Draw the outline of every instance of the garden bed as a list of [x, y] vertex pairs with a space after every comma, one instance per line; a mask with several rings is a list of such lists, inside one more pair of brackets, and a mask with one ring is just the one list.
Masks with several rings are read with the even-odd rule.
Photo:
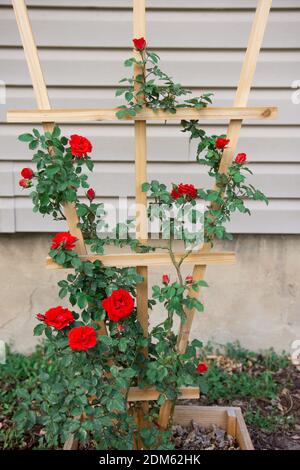
[[[241, 408], [255, 450], [273, 449], [274, 450], [300, 450], [300, 373], [286, 355], [278, 355], [271, 351], [259, 354], [243, 349], [239, 346], [230, 344], [218, 352], [210, 348], [206, 348], [202, 358], [207, 360], [209, 367], [207, 378], [209, 391], [206, 395], [202, 394], [199, 400], [188, 400], [180, 402], [180, 406], [189, 411], [189, 417], [185, 419], [185, 424], [189, 426], [191, 419], [195, 419], [194, 413], [190, 413], [194, 409], [208, 409], [213, 410], [217, 404], [219, 409], [225, 409], [230, 406]], [[9, 449], [28, 450], [49, 448], [44, 440], [45, 430], [41, 424], [35, 424], [31, 430], [17, 429], [14, 417], [23, 398], [19, 396], [18, 389], [23, 388], [23, 395], [34, 390], [41, 394], [41, 374], [47, 373], [55, 366], [44, 359], [44, 348], [39, 348], [31, 357], [9, 352], [6, 363], [0, 369], [0, 449]], [[226, 429], [224, 414], [222, 420], [208, 423], [213, 424], [220, 428]]]
[[195, 406], [189, 406], [177, 406], [175, 409], [173, 433], [173, 437], [176, 447], [184, 449], [195, 450], [223, 450], [254, 450], [240, 407], [217, 407]]

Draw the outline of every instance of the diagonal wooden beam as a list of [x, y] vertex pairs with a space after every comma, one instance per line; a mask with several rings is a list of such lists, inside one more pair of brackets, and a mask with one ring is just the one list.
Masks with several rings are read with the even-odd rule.
[[[250, 34], [247, 48], [242, 68], [234, 102], [234, 106], [241, 107], [247, 106], [249, 96], [263, 39], [270, 11], [272, 4], [272, 0], [259, 0], [256, 11]], [[223, 154], [220, 166], [220, 172], [226, 173], [233, 159], [235, 153], [242, 124], [242, 118], [238, 120], [231, 119], [227, 132], [227, 136], [230, 140], [230, 144]]]
[[[39, 109], [50, 109], [50, 103], [44, 78], [37, 50], [25, 1], [23, 0], [13, 0], [12, 2], [22, 42], [26, 60], [31, 78], [36, 99]], [[77, 214], [75, 205], [70, 203], [64, 203], [64, 212], [69, 230], [72, 234], [72, 235], [77, 237], [76, 250], [79, 255], [85, 255], [87, 252], [82, 233], [78, 226], [79, 220]], [[53, 119], [46, 119], [42, 121], [44, 130], [47, 131], [52, 132], [54, 125]], [[104, 321], [99, 321], [99, 334], [107, 334], [106, 326]]]
[[[38, 107], [49, 112], [51, 107], [43, 74], [37, 50], [25, 1], [23, 0], [13, 0], [12, 2], [23, 46], [24, 52], [28, 67]], [[75, 206], [67, 202], [64, 207], [64, 211], [69, 229], [72, 234], [77, 237], [78, 241], [76, 245], [77, 252], [81, 254], [86, 254], [86, 249], [81, 231], [77, 226], [78, 222], [79, 222]], [[47, 118], [40, 121], [43, 125], [45, 131], [52, 132], [55, 120], [51, 118]]]
[[[228, 120], [232, 119], [245, 120], [267, 120], [275, 118], [277, 114], [277, 108], [269, 106], [253, 107], [248, 107], [236, 105], [235, 107], [210, 107], [201, 109], [179, 108], [175, 114], [161, 110], [155, 111], [144, 107], [135, 117], [129, 116], [122, 118], [123, 121], [134, 121], [140, 128], [144, 121], [161, 121], [198, 120]], [[76, 123], [102, 121], [120, 121], [116, 116], [117, 108], [78, 109], [45, 109], [11, 110], [7, 111], [7, 121], [11, 123], [40, 123], [46, 121], [54, 121], [57, 123]]]
[[[235, 98], [234, 105], [239, 107], [247, 105], [249, 95], [264, 34], [272, 2], [272, 0], [259, 0], [256, 11], [250, 34], [246, 53]], [[226, 173], [231, 163], [235, 153], [238, 140], [242, 124], [242, 119], [234, 119], [230, 121], [227, 133], [227, 136], [230, 140], [230, 145], [223, 153], [220, 165], [220, 172]], [[187, 319], [185, 323], [181, 323], [178, 336], [177, 349], [180, 354], [184, 353], [186, 349], [193, 320], [195, 309], [186, 311]], [[175, 403], [168, 400], [161, 406], [159, 417], [159, 425], [163, 428], [168, 428], [170, 416]], [[193, 272], [193, 280], [200, 280], [205, 278], [206, 266], [199, 266], [195, 265]], [[209, 245], [204, 245], [202, 252], [210, 252], [211, 246]], [[201, 295], [200, 291], [195, 295]], [[191, 291], [193, 297], [195, 294]]]
[[[83, 261], [89, 261], [93, 262], [97, 260], [101, 261], [105, 267], [138, 267], [142, 266], [151, 267], [166, 265], [170, 265], [170, 258], [168, 253], [159, 253], [125, 253], [101, 255], [81, 255], [80, 258]], [[211, 265], [231, 265], [235, 263], [235, 253], [231, 252], [212, 252], [208, 253], [196, 252], [190, 254], [183, 262], [184, 265], [198, 265], [202, 266]], [[47, 257], [46, 262], [47, 269], [65, 269], [56, 263], [51, 257]], [[175, 258], [178, 263], [185, 254], [185, 253], [176, 253]]]

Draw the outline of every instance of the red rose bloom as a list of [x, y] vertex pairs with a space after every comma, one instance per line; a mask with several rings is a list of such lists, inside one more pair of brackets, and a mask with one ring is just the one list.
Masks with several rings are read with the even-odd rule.
[[81, 351], [85, 351], [95, 346], [97, 342], [96, 331], [93, 327], [87, 326], [76, 327], [72, 328], [68, 334], [69, 342], [69, 347], [73, 350]]
[[30, 168], [23, 168], [21, 172], [21, 176], [26, 179], [31, 180], [33, 178], [34, 174], [33, 170]]
[[70, 232], [63, 232], [58, 234], [52, 239], [52, 243], [51, 248], [53, 249], [57, 249], [61, 247], [66, 250], [70, 251], [74, 249], [75, 247], [75, 243], [77, 240], [77, 238], [71, 235]]
[[102, 301], [102, 305], [106, 312], [107, 312], [108, 316], [111, 321], [118, 321], [129, 316], [133, 312], [134, 306], [134, 302], [133, 298], [129, 292], [123, 289], [119, 289], [114, 291], [111, 295]]
[[123, 325], [119, 324], [117, 327], [117, 329], [119, 332], [123, 332], [125, 329]]
[[162, 280], [163, 284], [168, 285], [170, 281], [170, 279], [168, 275], [166, 274], [165, 273], [162, 277]]
[[223, 149], [229, 144], [230, 140], [229, 139], [218, 137], [215, 141], [215, 147], [218, 149]]
[[193, 282], [193, 277], [190, 275], [185, 277], [187, 278], [185, 279], [187, 284], [192, 284]]
[[19, 182], [19, 186], [25, 188], [31, 187], [30, 186], [30, 181], [25, 179], [20, 179]]
[[70, 311], [66, 308], [64, 308], [60, 306], [57, 306], [59, 307], [49, 309], [44, 315], [39, 314], [37, 319], [43, 320], [46, 325], [51, 326], [57, 329], [58, 330], [60, 330], [64, 328], [74, 321], [74, 317], [71, 311]]
[[246, 162], [247, 157], [246, 153], [240, 153], [236, 156], [235, 161], [236, 163], [240, 165]]
[[190, 184], [182, 184], [182, 183], [175, 187], [174, 187], [170, 194], [173, 199], [177, 199], [183, 196], [190, 200], [195, 199], [197, 196], [197, 190], [194, 185]]
[[93, 188], [89, 188], [87, 192], [86, 193], [87, 197], [91, 202], [95, 197], [95, 192]]
[[137, 38], [133, 39], [133, 43], [135, 48], [140, 51], [145, 49], [146, 47], [146, 41], [144, 37], [140, 37], [142, 38]]
[[197, 367], [197, 371], [200, 373], [205, 373], [208, 369], [207, 365], [204, 363], [199, 363]]
[[72, 155], [81, 158], [86, 157], [87, 153], [90, 153], [92, 150], [92, 145], [90, 141], [86, 138], [75, 134], [70, 136], [69, 144], [71, 148]]

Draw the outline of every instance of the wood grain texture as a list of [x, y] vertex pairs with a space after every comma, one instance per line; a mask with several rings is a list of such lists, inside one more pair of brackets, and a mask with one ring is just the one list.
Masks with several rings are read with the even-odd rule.
[[[128, 401], [131, 402], [147, 400], [148, 401], [154, 401], [158, 399], [161, 393], [154, 388], [142, 389], [138, 387], [130, 387], [128, 395]], [[179, 390], [179, 395], [178, 399], [198, 399], [200, 396], [199, 387], [181, 387]]]
[[226, 430], [228, 434], [235, 438], [236, 437], [237, 427], [237, 419], [236, 410], [233, 408], [228, 408], [226, 412], [227, 414], [227, 423]]
[[[120, 267], [133, 267], [138, 266], [142, 267], [146, 266], [151, 267], [155, 266], [168, 265], [170, 264], [170, 259], [168, 253], [160, 253], [156, 252], [154, 253], [131, 253], [127, 254], [121, 253], [117, 254], [97, 255], [90, 254], [86, 255], [81, 255], [80, 259], [84, 261], [94, 261], [98, 260], [102, 262], [104, 266], [109, 267], [115, 266]], [[209, 265], [231, 265], [235, 263], [235, 254], [232, 252], [213, 252], [207, 253], [192, 253], [184, 260], [183, 265], [200, 265], [204, 266]], [[46, 264], [49, 269], [65, 269], [55, 263], [52, 258], [47, 257]], [[185, 253], [176, 253], [175, 257], [178, 262]]]
[[[145, 161], [146, 147], [143, 141], [145, 135], [144, 120], [151, 121], [179, 121], [183, 119], [190, 120], [194, 119], [209, 120], [227, 120], [231, 119], [248, 120], [266, 120], [276, 118], [277, 112], [277, 108], [268, 106], [266, 107], [237, 107], [217, 108], [211, 107], [198, 110], [187, 108], [180, 108], [175, 114], [162, 111], [153, 111], [149, 109], [142, 110], [134, 117], [129, 116], [122, 119], [122, 121], [135, 121], [137, 138], [136, 151], [139, 156], [139, 161], [141, 167]], [[117, 109], [66, 109], [48, 110], [9, 110], [7, 113], [7, 122], [12, 123], [39, 123], [52, 120], [58, 123], [87, 122], [102, 121], [120, 121], [116, 116]], [[145, 172], [142, 168], [138, 168], [140, 176], [144, 176]]]

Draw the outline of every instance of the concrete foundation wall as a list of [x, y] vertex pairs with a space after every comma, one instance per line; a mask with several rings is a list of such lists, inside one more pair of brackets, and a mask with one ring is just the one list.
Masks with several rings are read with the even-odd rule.
[[[279, 351], [283, 349], [290, 351], [290, 346], [293, 341], [300, 338], [300, 252], [299, 248], [300, 236], [286, 236], [238, 235], [234, 240], [216, 248], [237, 251], [237, 264], [233, 266], [213, 266], [208, 268], [207, 279], [210, 287], [203, 291], [204, 313], [196, 315], [193, 331], [193, 336], [205, 341], [210, 340], [220, 343], [239, 340], [243, 346], [256, 350], [272, 347]], [[13, 349], [23, 352], [30, 352], [36, 343], [32, 330], [36, 323], [35, 314], [60, 304], [56, 282], [64, 276], [63, 271], [47, 271], [43, 265], [51, 237], [49, 234], [16, 234], [0, 236], [0, 257], [1, 261], [0, 282], [1, 287], [0, 306], [0, 339], [12, 345]], [[159, 282], [163, 273], [162, 269], [152, 269], [149, 283]], [[156, 309], [151, 315], [153, 321], [158, 320], [162, 313]]]

